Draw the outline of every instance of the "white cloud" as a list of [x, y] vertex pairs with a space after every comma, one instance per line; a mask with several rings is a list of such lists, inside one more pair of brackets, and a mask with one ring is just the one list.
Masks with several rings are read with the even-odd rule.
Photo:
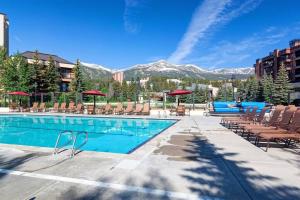
[[135, 33], [139, 32], [141, 25], [138, 19], [139, 13], [139, 8], [140, 8], [142, 4], [142, 0], [125, 0], [125, 6], [124, 10], [123, 17], [124, 28], [126, 32], [134, 34]]
[[278, 43], [287, 36], [290, 31], [295, 31], [288, 28], [282, 28], [270, 27], [260, 33], [256, 33], [250, 36], [239, 41], [229, 42], [231, 41], [223, 41], [218, 43], [214, 46], [212, 48], [208, 49], [208, 53], [199, 58], [186, 60], [186, 62], [198, 63], [202, 66], [208, 66], [211, 68], [220, 67], [220, 66], [224, 67], [225, 64], [230, 63], [240, 63], [246, 59], [250, 57], [256, 52], [271, 45], [277, 44]]
[[183, 60], [190, 54], [191, 54], [194, 48], [199, 42], [201, 39], [205, 39], [212, 31], [215, 26], [219, 25], [223, 25], [229, 22], [235, 18], [241, 15], [249, 12], [254, 9], [260, 4], [262, 0], [246, 0], [241, 3], [237, 3], [232, 0], [204, 0], [204, 2], [198, 7], [194, 13], [191, 21], [188, 28], [183, 37], [179, 43], [175, 51], [171, 55], [168, 59], [171, 62], [175, 63], [179, 63]]

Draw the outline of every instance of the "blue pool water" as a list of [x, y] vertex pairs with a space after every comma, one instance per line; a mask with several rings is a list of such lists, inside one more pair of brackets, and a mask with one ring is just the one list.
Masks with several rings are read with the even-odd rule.
[[[54, 148], [58, 136], [61, 131], [68, 130], [76, 132], [84, 131], [88, 132], [88, 142], [80, 148], [81, 150], [118, 153], [129, 153], [150, 139], [175, 123], [175, 120], [138, 119], [114, 118], [100, 118], [84, 117], [50, 116], [10, 115], [0, 115], [0, 143], [31, 146], [48, 147]], [[85, 138], [84, 134], [79, 134], [76, 145], [80, 146]], [[61, 139], [62, 144], [70, 139], [70, 135], [63, 135]]]

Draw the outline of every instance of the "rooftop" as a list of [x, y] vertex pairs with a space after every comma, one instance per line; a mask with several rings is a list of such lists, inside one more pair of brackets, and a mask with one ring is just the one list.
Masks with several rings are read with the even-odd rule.
[[[56, 55], [51, 54], [43, 53], [38, 52], [38, 56], [40, 60], [44, 61], [48, 61], [50, 56], [51, 57], [52, 57], [55, 62], [67, 64], [75, 64], [71, 62]], [[34, 57], [36, 53], [37, 52], [31, 51], [27, 51], [20, 54], [22, 55], [22, 56], [28, 59], [34, 59]]]

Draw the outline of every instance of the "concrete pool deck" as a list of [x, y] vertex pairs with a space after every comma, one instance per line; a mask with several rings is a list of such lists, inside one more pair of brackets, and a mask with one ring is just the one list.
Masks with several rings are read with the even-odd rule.
[[68, 151], [52, 156], [53, 149], [8, 145], [0, 144], [0, 191], [1, 199], [300, 199], [300, 149], [272, 148], [267, 152], [253, 145], [239, 136], [220, 125], [220, 118], [216, 117], [190, 116], [192, 117], [182, 117], [180, 121], [130, 154], [119, 154], [88, 152], [81, 152], [70, 160]]

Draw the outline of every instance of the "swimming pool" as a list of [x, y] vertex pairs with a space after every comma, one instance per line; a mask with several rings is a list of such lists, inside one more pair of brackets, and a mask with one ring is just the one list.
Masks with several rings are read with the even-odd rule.
[[[76, 132], [86, 131], [88, 134], [88, 140], [86, 144], [80, 148], [81, 150], [102, 152], [123, 153], [129, 153], [131, 152], [161, 132], [174, 124], [176, 120], [143, 119], [113, 118], [78, 117], [64, 116], [48, 116], [26, 115], [0, 115], [0, 143], [33, 146], [54, 148], [58, 136], [61, 131], [69, 130]], [[85, 137], [84, 134], [79, 134], [76, 144], [80, 145], [84, 141]], [[62, 135], [61, 138], [62, 143], [70, 139], [68, 135]]]

